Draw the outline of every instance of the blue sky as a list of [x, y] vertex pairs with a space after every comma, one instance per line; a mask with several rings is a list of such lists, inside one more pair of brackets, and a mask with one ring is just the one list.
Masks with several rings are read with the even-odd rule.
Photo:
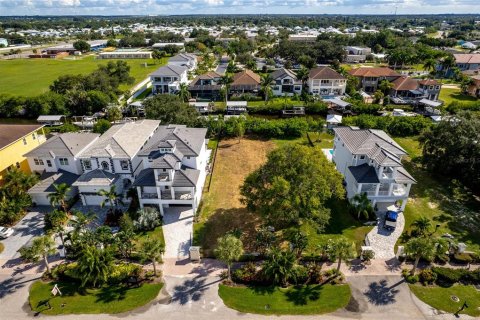
[[187, 14], [325, 14], [392, 14], [397, 6], [397, 14], [446, 13], [480, 13], [479, 0], [177, 0], [44, 0], [0, 0], [0, 15], [80, 15], [84, 14], [107, 15]]

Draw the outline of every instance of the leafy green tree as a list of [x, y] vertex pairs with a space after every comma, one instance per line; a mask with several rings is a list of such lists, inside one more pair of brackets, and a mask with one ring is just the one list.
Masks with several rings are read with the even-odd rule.
[[303, 252], [307, 247], [308, 243], [308, 239], [307, 235], [302, 232], [298, 230], [291, 235], [289, 240], [292, 247], [292, 249], [298, 259], [300, 259]]
[[118, 46], [118, 42], [115, 39], [112, 38], [108, 39], [108, 40], [106, 44], [107, 47], [116, 47]]
[[58, 210], [54, 210], [44, 215], [44, 229], [46, 233], [52, 232], [58, 235], [62, 242], [63, 247], [65, 247], [64, 236], [66, 223], [68, 222], [68, 215], [64, 211]]
[[415, 274], [416, 269], [421, 258], [428, 259], [432, 259], [435, 253], [435, 243], [431, 238], [427, 237], [422, 237], [420, 238], [413, 238], [408, 241], [405, 246], [405, 253], [410, 256], [414, 259], [414, 264], [410, 274]]
[[72, 188], [65, 183], [60, 183], [62, 184], [53, 184], [55, 191], [51, 193], [47, 196], [52, 206], [60, 206], [65, 213], [69, 212], [68, 211], [68, 206], [67, 199], [70, 194]]
[[27, 247], [22, 247], [19, 251], [22, 258], [27, 261], [36, 262], [43, 258], [43, 260], [48, 273], [50, 274], [51, 270], [49, 265], [48, 256], [55, 254], [55, 243], [50, 236], [47, 235], [34, 238], [31, 245]]
[[160, 60], [166, 56], [166, 52], [162, 50], [163, 51], [158, 50], [154, 50], [152, 53], [152, 57], [154, 60], [156, 62]]
[[436, 69], [437, 61], [433, 59], [426, 59], [423, 65], [423, 69], [426, 71], [430, 72], [434, 72]]
[[421, 217], [413, 221], [412, 226], [414, 229], [416, 234], [421, 236], [423, 237], [427, 237], [432, 226], [431, 220], [425, 216], [421, 216]]
[[145, 109], [147, 118], [160, 120], [164, 124], [183, 124], [191, 127], [195, 126], [199, 115], [196, 109], [181, 101], [179, 97], [177, 96], [166, 94], [159, 94], [145, 100], [144, 99], [143, 105]]
[[74, 233], [79, 233], [85, 230], [86, 227], [93, 221], [94, 221], [96, 215], [94, 212], [90, 212], [86, 214], [79, 211], [73, 211], [72, 213], [73, 215], [71, 220], [70, 221], [74, 229]]
[[233, 131], [234, 135], [238, 138], [238, 143], [240, 143], [242, 137], [244, 136], [245, 132], [245, 124], [243, 120], [239, 118], [233, 118], [236, 120], [232, 120], [233, 122]]
[[242, 256], [244, 252], [243, 245], [242, 241], [236, 237], [230, 234], [229, 234], [217, 239], [217, 246], [214, 252], [216, 257], [221, 261], [227, 264], [227, 271], [228, 281], [231, 281], [231, 266], [233, 262], [238, 260]]
[[393, 83], [387, 80], [382, 80], [380, 84], [379, 83], [379, 88], [381, 92], [382, 92], [384, 96], [388, 95], [393, 87], [394, 86]]
[[309, 75], [309, 69], [308, 69], [303, 66], [297, 71], [296, 75], [298, 80], [300, 80], [302, 83], [302, 89], [303, 91], [307, 91], [307, 82]]
[[109, 121], [113, 122], [121, 120], [123, 117], [123, 115], [121, 109], [117, 106], [109, 106], [107, 110], [107, 117]]
[[164, 253], [164, 246], [162, 242], [158, 239], [151, 238], [147, 238], [141, 245], [140, 254], [142, 258], [143, 261], [148, 260], [152, 262], [155, 277], [157, 275], [156, 266], [156, 262], [161, 261], [162, 254]]
[[267, 228], [263, 227], [257, 231], [255, 240], [256, 246], [256, 250], [262, 254], [264, 254], [269, 250], [271, 249], [276, 240], [276, 238], [275, 233]]
[[108, 130], [111, 126], [111, 122], [105, 119], [99, 119], [93, 126], [93, 132], [96, 133], [102, 134]]
[[290, 251], [283, 251], [275, 247], [270, 253], [268, 257], [264, 262], [262, 268], [263, 272], [268, 279], [272, 280], [274, 284], [280, 284], [285, 287], [288, 286], [288, 280], [295, 276], [295, 272], [296, 260], [295, 255]]
[[330, 217], [330, 211], [323, 205], [331, 197], [342, 198], [344, 193], [341, 176], [334, 168], [333, 164], [329, 162], [323, 154], [320, 148], [313, 148], [296, 144], [294, 145], [289, 144], [273, 151], [267, 156], [267, 162], [248, 176], [241, 188], [242, 203], [246, 204], [248, 209], [260, 213], [266, 220], [268, 224], [279, 227], [288, 227], [292, 225], [298, 225], [299, 220], [314, 220], [318, 229], [322, 230], [328, 222]]
[[336, 238], [329, 241], [329, 247], [328, 252], [330, 259], [334, 260], [338, 260], [337, 267], [337, 271], [339, 271], [341, 266], [342, 261], [353, 258], [356, 256], [355, 244], [344, 236], [341, 236]]
[[362, 215], [367, 221], [369, 218], [371, 213], [373, 213], [373, 208], [369, 199], [368, 198], [367, 194], [365, 192], [360, 194], [356, 194], [352, 199], [352, 204], [355, 211], [357, 215], [357, 220], [358, 218], [359, 220]]
[[224, 86], [225, 92], [225, 102], [226, 104], [228, 100], [228, 96], [231, 84], [233, 83], [233, 78], [227, 72], [225, 75], [220, 78], [219, 84]]
[[93, 245], [85, 245], [81, 251], [77, 264], [76, 272], [81, 280], [81, 287], [84, 287], [88, 285], [95, 287], [102, 285], [107, 281], [112, 269], [114, 262], [114, 258], [111, 251], [107, 249], [100, 249]]
[[89, 43], [83, 40], [79, 40], [73, 43], [73, 47], [77, 50], [83, 52], [81, 53], [87, 52], [91, 50], [91, 47]]

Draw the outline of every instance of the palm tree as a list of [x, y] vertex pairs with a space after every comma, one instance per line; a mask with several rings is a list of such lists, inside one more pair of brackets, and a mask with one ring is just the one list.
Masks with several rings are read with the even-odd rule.
[[111, 272], [113, 266], [114, 258], [110, 250], [104, 250], [92, 245], [85, 245], [83, 248], [77, 261], [77, 273], [82, 280], [81, 287], [85, 287], [88, 283], [95, 287], [106, 282]]
[[55, 254], [55, 243], [49, 235], [45, 235], [38, 237], [34, 238], [31, 246], [21, 248], [19, 251], [22, 258], [29, 261], [36, 262], [42, 258], [48, 274], [52, 272], [51, 271], [48, 260], [48, 256]]
[[59, 205], [63, 209], [65, 213], [68, 213], [67, 198], [71, 191], [71, 187], [69, 186], [65, 183], [62, 183], [58, 185], [57, 184], [53, 184], [55, 191], [47, 196], [52, 206], [56, 206]]
[[233, 79], [230, 75], [226, 73], [225, 75], [220, 78], [219, 84], [223, 85], [225, 89], [225, 103], [227, 103], [230, 86], [233, 81]]
[[308, 239], [307, 235], [306, 235], [300, 231], [295, 231], [297, 232], [294, 232], [290, 239], [291, 247], [292, 245], [292, 250], [295, 252], [297, 259], [300, 259], [302, 253], [306, 248], [308, 244]]
[[74, 233], [78, 234], [82, 231], [93, 221], [95, 217], [95, 213], [94, 212], [90, 212], [86, 214], [83, 213], [79, 211], [77, 211], [72, 214], [76, 217], [70, 220], [72, 225], [74, 229]]
[[68, 220], [68, 216], [64, 211], [58, 210], [54, 210], [51, 212], [46, 214], [44, 218], [45, 222], [45, 228], [44, 226], [45, 231], [49, 231], [54, 233], [58, 235], [60, 237], [63, 247], [65, 247], [64, 238], [65, 228], [65, 224], [66, 224]]
[[216, 257], [221, 261], [227, 264], [227, 277], [228, 281], [231, 281], [231, 266], [233, 262], [238, 260], [242, 256], [244, 252], [243, 245], [242, 241], [233, 235], [232, 234], [228, 234], [224, 236], [217, 239], [217, 247], [214, 251]]
[[151, 238], [147, 237], [147, 239], [143, 242], [141, 246], [140, 253], [143, 261], [148, 260], [152, 262], [155, 277], [157, 274], [156, 267], [156, 263], [157, 261], [161, 261], [161, 257], [165, 250], [164, 247], [163, 243], [158, 239]]
[[436, 70], [437, 61], [433, 59], [427, 59], [424, 63], [423, 68], [424, 70], [429, 72], [432, 73]]
[[353, 200], [353, 206], [357, 215], [357, 219], [360, 219], [360, 216], [363, 216], [367, 221], [372, 211], [373, 213], [373, 209], [370, 200], [369, 200], [366, 192], [362, 192], [364, 193], [357, 194], [353, 197], [352, 202]]
[[424, 216], [423, 216], [413, 221], [412, 225], [417, 233], [418, 234], [422, 236], [427, 236], [428, 234], [429, 229], [432, 227], [431, 220], [428, 218]]
[[191, 95], [188, 89], [188, 85], [185, 83], [180, 83], [179, 90], [177, 94], [179, 97], [183, 102], [187, 102], [190, 99]]
[[309, 77], [309, 69], [308, 69], [303, 66], [298, 70], [296, 74], [298, 81], [299, 79], [302, 83], [302, 91], [306, 91], [307, 90], [306, 86], [307, 86], [306, 84]]
[[294, 276], [294, 269], [296, 265], [296, 259], [294, 254], [290, 251], [282, 251], [278, 248], [274, 248], [270, 253], [267, 260], [264, 261], [262, 270], [267, 277], [268, 278], [273, 280], [274, 284], [280, 284], [285, 287], [288, 285], [288, 279]]
[[449, 70], [454, 66], [455, 66], [455, 59], [453, 55], [449, 54], [441, 61], [442, 70], [443, 68], [444, 70], [444, 76], [446, 76]]
[[117, 194], [115, 185], [112, 185], [108, 191], [103, 189], [102, 188], [99, 192], [98, 190], [98, 195], [104, 197], [104, 199], [99, 206], [104, 207], [108, 201], [109, 205], [110, 203], [111, 208], [116, 208], [118, 204], [121, 200], [122, 195], [121, 194]]
[[261, 84], [261, 91], [263, 92], [264, 96], [265, 102], [267, 102], [272, 93], [272, 89], [271, 86], [273, 82], [273, 79], [271, 75], [269, 74], [265, 74], [267, 75], [262, 76], [260, 86]]
[[338, 259], [337, 270], [338, 272], [340, 269], [342, 260], [350, 259], [355, 257], [356, 253], [355, 247], [354, 243], [343, 236], [341, 236], [335, 239], [330, 239], [329, 244], [329, 253], [330, 259], [334, 260]]
[[385, 95], [388, 95], [390, 91], [394, 86], [395, 85], [391, 82], [387, 80], [382, 80], [380, 84], [379, 83], [379, 88], [381, 92]]
[[435, 245], [434, 241], [430, 238], [420, 238], [413, 238], [408, 241], [405, 246], [405, 253], [415, 259], [413, 267], [411, 271], [411, 275], [415, 274], [416, 269], [421, 258], [425, 258], [429, 259], [433, 257], [435, 253]]

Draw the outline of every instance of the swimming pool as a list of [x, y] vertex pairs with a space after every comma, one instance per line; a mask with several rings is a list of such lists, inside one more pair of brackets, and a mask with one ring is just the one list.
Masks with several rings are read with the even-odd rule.
[[330, 155], [332, 155], [333, 157], [334, 150], [332, 149], [327, 150], [329, 151]]

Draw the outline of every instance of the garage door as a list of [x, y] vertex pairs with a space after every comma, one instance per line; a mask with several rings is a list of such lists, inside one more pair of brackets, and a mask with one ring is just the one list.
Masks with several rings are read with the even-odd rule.
[[33, 203], [36, 205], [50, 205], [50, 202], [47, 196], [47, 194], [30, 194], [30, 195], [32, 199], [32, 203]]
[[[104, 197], [100, 196], [88, 195], [90, 196], [84, 196], [85, 202], [86, 202], [85, 205], [92, 206], [100, 206], [100, 205], [104, 199]], [[108, 203], [107, 204], [108, 206]]]

